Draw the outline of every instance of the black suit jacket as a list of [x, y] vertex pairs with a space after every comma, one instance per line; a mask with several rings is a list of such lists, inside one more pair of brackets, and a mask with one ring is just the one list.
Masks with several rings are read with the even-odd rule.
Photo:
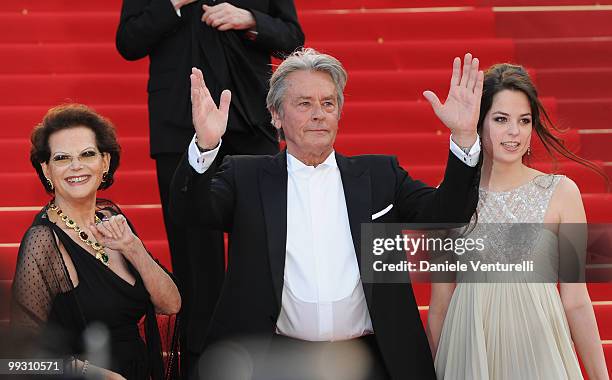
[[169, 0], [124, 0], [116, 38], [116, 45], [119, 52], [125, 59], [136, 60], [149, 56], [148, 106], [149, 112], [151, 154], [184, 152], [194, 132], [191, 119], [190, 88], [189, 75], [193, 66], [201, 68], [213, 97], [217, 102], [223, 89], [232, 89], [233, 97], [227, 130], [261, 134], [276, 142], [275, 134], [265, 104], [269, 78], [271, 74], [270, 55], [282, 56], [290, 53], [304, 43], [304, 35], [298, 22], [295, 7], [292, 0], [231, 0], [227, 2], [252, 12], [256, 20], [258, 36], [254, 41], [247, 38], [245, 31], [234, 31], [220, 32], [201, 22], [203, 4], [215, 5], [222, 1], [200, 0], [181, 8], [181, 18], [177, 14]]
[[[171, 189], [171, 213], [183, 219], [186, 215], [217, 229], [222, 229], [230, 233], [229, 258], [227, 273], [204, 346], [218, 340], [244, 336], [258, 336], [269, 339], [275, 331], [275, 325], [280, 312], [286, 250], [287, 212], [287, 184], [286, 151], [274, 156], [227, 156], [219, 167], [216, 161], [204, 174], [198, 175], [184, 157], [176, 172]], [[336, 154], [337, 163], [341, 174], [352, 237], [356, 252], [360, 252], [361, 223], [370, 223], [372, 214], [392, 203], [394, 207], [378, 222], [468, 222], [476, 207], [478, 197], [479, 167], [470, 168], [461, 161], [450, 151], [444, 180], [437, 190], [414, 180], [400, 167], [395, 157], [374, 155], [349, 157]], [[386, 365], [394, 379], [435, 379], [432, 359], [413, 293], [410, 284], [364, 284], [364, 291], [376, 336]], [[176, 222], [192, 222], [188, 218]]]

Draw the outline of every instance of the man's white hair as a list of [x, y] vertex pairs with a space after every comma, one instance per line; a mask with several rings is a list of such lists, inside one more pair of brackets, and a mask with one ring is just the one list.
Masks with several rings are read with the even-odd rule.
[[321, 53], [311, 48], [302, 48], [294, 52], [281, 63], [273, 74], [270, 80], [270, 88], [266, 100], [268, 110], [271, 112], [275, 111], [282, 115], [282, 104], [287, 85], [286, 78], [292, 73], [298, 71], [311, 71], [327, 73], [331, 78], [335, 86], [337, 93], [338, 112], [341, 112], [344, 100], [343, 92], [347, 81], [347, 73], [340, 62], [335, 58], [329, 55]]

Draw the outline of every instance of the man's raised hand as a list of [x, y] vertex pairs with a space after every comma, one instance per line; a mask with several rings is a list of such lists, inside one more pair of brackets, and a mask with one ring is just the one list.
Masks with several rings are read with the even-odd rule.
[[472, 146], [476, 139], [476, 129], [479, 117], [484, 75], [482, 71], [479, 71], [479, 62], [478, 58], [472, 58], [472, 54], [468, 53], [464, 56], [463, 71], [461, 69], [461, 60], [458, 56], [454, 59], [450, 87], [448, 95], [443, 105], [436, 94], [431, 91], [426, 91], [422, 94], [430, 103], [435, 113], [438, 117], [452, 132], [453, 139], [457, 145], [464, 147]]
[[217, 146], [226, 129], [231, 98], [231, 92], [228, 90], [224, 90], [221, 95], [220, 103], [218, 109], [207, 88], [202, 73], [198, 68], [192, 68], [192, 74], [190, 75], [191, 89], [192, 114], [194, 126], [198, 140], [198, 146], [204, 149], [212, 149]]

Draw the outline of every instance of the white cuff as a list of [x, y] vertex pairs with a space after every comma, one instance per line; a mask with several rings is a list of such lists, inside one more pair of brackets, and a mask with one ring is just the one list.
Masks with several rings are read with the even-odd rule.
[[471, 147], [468, 154], [467, 154], [452, 140], [452, 136], [451, 134], [450, 143], [450, 150], [463, 162], [467, 165], [471, 167], [475, 167], [478, 163], [481, 150], [480, 143], [480, 139], [478, 135], [476, 141]]
[[221, 139], [217, 146], [212, 150], [204, 152], [200, 152], [196, 144], [195, 139], [196, 135], [195, 134], [191, 141], [188, 148], [188, 158], [189, 162], [192, 167], [197, 173], [202, 174], [209, 168], [216, 157], [219, 151], [221, 144]]

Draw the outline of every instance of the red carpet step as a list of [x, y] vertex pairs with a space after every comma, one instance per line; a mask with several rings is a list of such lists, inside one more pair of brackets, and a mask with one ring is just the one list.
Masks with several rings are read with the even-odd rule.
[[[381, 69], [388, 70], [428, 69], [435, 68], [448, 69], [454, 56], [463, 56], [467, 50], [480, 58], [482, 68], [497, 62], [514, 61], [514, 42], [510, 39], [466, 39], [462, 40], [444, 40], [433, 44], [428, 41], [392, 41], [378, 42], [374, 41], [332, 42], [314, 42], [306, 45], [333, 55], [340, 59], [348, 70], [364, 70]], [[89, 43], [0, 43], [0, 56], [5, 57], [0, 63], [0, 72], [6, 74], [32, 74], [117, 73], [147, 73], [148, 60], [126, 61], [120, 56], [113, 42]]]
[[38, 12], [88, 12], [111, 11], [119, 11], [121, 8], [122, 0], [87, 1], [73, 0], [46, 0], [42, 1], [38, 0], [3, 0], [0, 4], [0, 12], [16, 12], [20, 13], [24, 11], [29, 13], [33, 11]]
[[296, 0], [295, 2], [297, 9], [362, 9], [395, 8], [393, 9], [418, 7], [448, 7], [471, 6], [475, 6], [480, 2], [476, 0], [390, 0]]
[[533, 11], [526, 10], [522, 11], [500, 12], [495, 12], [495, 36], [505, 38], [566, 38], [589, 37], [612, 37], [612, 24], [610, 20], [612, 16], [612, 9], [593, 9], [592, 10], [570, 11], [565, 10]]
[[585, 5], [604, 4], [612, 4], [611, 0], [596, 1], [592, 0], [539, 0], [535, 2], [532, 0], [431, 0], [296, 0], [296, 6], [300, 9], [362, 9], [393, 8], [398, 9], [403, 8], [422, 7], [426, 8], [433, 7], [467, 7], [474, 6], [478, 7], [487, 6], [505, 7], [524, 6], [530, 7], [537, 6]]
[[[89, 106], [105, 117], [111, 120], [115, 127], [118, 135], [122, 137], [137, 137], [148, 136], [148, 116], [146, 103], [130, 105], [119, 104], [105, 105], [98, 105], [89, 103]], [[28, 106], [0, 106], [0, 123], [11, 126], [11, 128], [4, 128], [0, 129], [0, 139], [28, 139], [34, 126], [41, 122], [43, 117], [49, 108], [57, 104], [50, 105]]]
[[[0, 102], [3, 106], [32, 105], [50, 105], [68, 102], [78, 102], [88, 104], [146, 104], [146, 88], [147, 78], [146, 74], [67, 74], [50, 76], [49, 75], [0, 75], [0, 85], [4, 90], [0, 97]], [[32, 89], [37, 89], [36, 96], [32, 96]]]
[[116, 11], [100, 12], [50, 12], [0, 13], [0, 43], [40, 43], [76, 41], [95, 43], [106, 42], [113, 42], [120, 14], [119, 7]]
[[514, 43], [511, 39], [448, 39], [434, 42], [423, 40], [391, 41], [367, 41], [333, 42], [317, 41], [307, 44], [318, 50], [332, 55], [339, 59], [348, 70], [388, 70], [399, 71], [417, 69], [447, 69], [451, 66], [453, 57], [458, 56], [462, 57], [466, 52], [470, 52], [479, 58], [483, 68], [499, 62], [515, 62]]
[[[408, 12], [399, 10], [395, 12], [378, 12], [374, 10], [363, 12], [341, 12], [307, 11], [301, 12], [300, 19], [310, 43], [317, 41], [393, 40], [500, 37], [505, 38], [530, 38], [535, 36], [542, 38], [608, 37], [612, 35], [612, 26], [609, 22], [611, 10], [588, 11], [496, 12], [483, 8], [474, 10], [460, 11], [461, 17], [456, 17], [459, 12]], [[68, 13], [46, 12], [16, 13], [0, 12], [0, 42], [93, 42], [112, 42], [119, 16], [119, 9], [115, 11], [101, 12], [72, 12]], [[363, 26], [358, 33], [353, 32], [355, 24]], [[28, 33], [18, 33], [21, 29]]]
[[[370, 9], [389, 8], [396, 9], [400, 8], [461, 7], [486, 6], [533, 6], [534, 2], [530, 0], [295, 0], [297, 10], [338, 9]], [[59, 12], [68, 10], [93, 12], [98, 11], [111, 11], [120, 9], [122, 0], [112, 0], [84, 2], [77, 0], [4, 0], [0, 5], [0, 12], [45, 11]], [[612, 0], [538, 0], [537, 5], [559, 6], [564, 5], [579, 5], [612, 4]]]
[[[458, 39], [438, 41], [434, 44], [425, 40], [393, 41], [312, 42], [309, 46], [333, 55], [340, 59], [348, 70], [399, 70], [440, 68], [446, 69], [454, 56], [461, 56], [468, 50], [481, 59], [482, 69], [499, 62], [512, 62], [535, 68], [568, 68], [607, 67], [612, 66], [612, 38], [605, 37], [596, 39], [587, 38], [518, 40], [506, 39]], [[148, 64], [146, 60], [129, 62], [120, 57], [113, 43], [53, 43], [49, 44], [17, 43], [0, 44], [0, 56], [5, 57], [0, 63], [0, 72], [7, 74], [20, 74], [105, 73], [146, 73]], [[575, 53], [568, 56], [566, 51], [571, 51]]]
[[514, 7], [519, 6], [529, 7], [538, 6], [574, 6], [579, 5], [586, 6], [603, 5], [612, 4], [612, 0], [539, 0], [535, 1], [531, 0], [479, 0], [478, 4], [482, 6]]
[[612, 68], [606, 67], [604, 68], [564, 69], [540, 69], [536, 71], [536, 81], [539, 91], [542, 96], [554, 96], [561, 99], [566, 98], [574, 99], [577, 98], [589, 99], [598, 98], [612, 98], [612, 87], [603, 84], [612, 83]]
[[598, 159], [610, 162], [612, 161], [612, 152], [610, 148], [612, 145], [612, 130], [591, 130], [587, 131], [581, 131], [581, 139], [583, 156], [588, 159]]
[[612, 98], [594, 99], [565, 98], [556, 100], [557, 108], [557, 116], [559, 123], [565, 126], [570, 126], [574, 128], [597, 129], [612, 129], [612, 121], [609, 120], [609, 110], [612, 109]]
[[[582, 197], [586, 213], [588, 223], [612, 223], [612, 211], [611, 207], [612, 203], [612, 194], [608, 193], [606, 194], [583, 194]], [[607, 297], [611, 297], [612, 292], [607, 292]]]
[[[346, 89], [346, 99], [353, 101], [370, 101], [374, 99], [381, 101], [401, 101], [422, 99], [422, 91], [429, 89], [444, 97], [448, 91], [448, 81], [450, 77], [448, 70], [441, 70], [379, 71], [354, 71], [350, 73]], [[612, 83], [612, 68], [587, 68], [583, 69], [548, 69], [530, 70], [530, 74], [534, 80], [541, 96], [574, 99], [612, 98], [612, 87], [603, 85], [592, 85], [599, 83]]]
[[457, 12], [404, 12], [400, 10], [393, 12], [371, 10], [366, 12], [321, 12], [317, 14], [303, 12], [300, 16], [300, 21], [307, 36], [307, 43], [312, 44], [316, 41], [394, 41], [426, 39], [486, 38], [495, 36], [494, 16], [490, 9], [477, 9]]
[[[514, 39], [514, 53], [516, 58], [516, 62], [529, 67], [538, 68], [574, 68], [581, 69], [587, 67], [612, 67], [612, 36], [592, 38], [588, 37], [579, 38], [575, 37], [569, 38], [537, 38], [539, 35], [533, 35], [526, 39]], [[571, 51], [573, 54], [566, 54]]]
[[29, 43], [12, 43], [0, 44], [0, 56], [4, 58], [0, 63], [0, 73], [7, 74], [56, 74], [93, 73], [98, 74], [107, 73], [111, 74], [122, 73], [129, 73], [146, 74], [148, 69], [148, 60], [144, 59], [136, 61], [127, 61], [121, 57], [117, 51], [114, 43], [82, 43], [78, 44], [68, 43], [47, 43], [43, 44]]
[[[599, 38], [527, 39], [509, 39], [505, 38], [483, 39], [451, 39], [438, 41], [434, 44], [426, 40], [389, 41], [373, 42], [354, 41], [350, 42], [315, 42], [310, 46], [338, 57], [349, 70], [366, 70], [377, 69], [394, 70], [446, 68], [453, 56], [463, 56], [467, 50], [480, 58], [482, 68], [501, 62], [517, 63], [527, 67], [548, 69], [555, 68], [565, 68], [608, 67], [612, 66], [612, 38], [608, 37]], [[568, 50], [574, 53], [568, 56]]]
[[[474, 6], [482, 2], [481, 0], [381, 0], [295, 0], [297, 10], [336, 9], [386, 8], [425, 7], [439, 7]], [[19, 12], [23, 10], [34, 11], [50, 11], [59, 12], [68, 10], [75, 11], [109, 11], [121, 9], [121, 0], [111, 0], [84, 2], [77, 0], [4, 0], [0, 5], [0, 11]]]
[[[305, 11], [300, 13], [299, 18], [308, 38], [309, 43], [316, 41], [392, 40], [464, 38], [483, 38], [495, 36], [493, 12], [487, 9], [478, 9], [460, 12], [461, 17], [456, 17], [458, 12], [378, 12], [374, 11], [345, 13], [341, 12]], [[0, 43], [31, 43], [84, 42], [88, 43], [113, 42], [119, 17], [119, 10], [115, 11], [101, 12], [60, 12], [0, 13]], [[355, 25], [360, 25], [359, 33], [355, 33]]]

